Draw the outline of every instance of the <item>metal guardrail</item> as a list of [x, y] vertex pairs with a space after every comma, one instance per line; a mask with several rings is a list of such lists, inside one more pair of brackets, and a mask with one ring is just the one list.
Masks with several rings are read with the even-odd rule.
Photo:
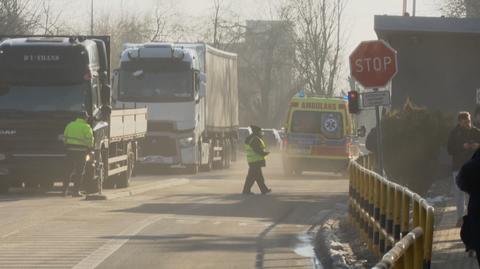
[[381, 269], [388, 268], [429, 269], [431, 264], [434, 221], [434, 208], [427, 203], [421, 196], [404, 187], [390, 181], [373, 171], [374, 164], [372, 156], [365, 155], [351, 162], [349, 168], [350, 184], [349, 215], [352, 222], [360, 231], [372, 252], [383, 259], [373, 268]]

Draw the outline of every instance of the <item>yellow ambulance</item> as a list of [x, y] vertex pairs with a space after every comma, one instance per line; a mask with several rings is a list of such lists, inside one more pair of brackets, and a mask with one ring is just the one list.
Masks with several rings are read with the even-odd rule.
[[285, 174], [290, 175], [294, 173], [298, 175], [305, 171], [317, 171], [342, 172], [346, 170], [349, 160], [359, 155], [358, 139], [355, 134], [356, 130], [351, 115], [348, 111], [348, 101], [343, 98], [294, 97], [290, 102], [285, 128], [286, 134], [282, 154], [284, 170]]

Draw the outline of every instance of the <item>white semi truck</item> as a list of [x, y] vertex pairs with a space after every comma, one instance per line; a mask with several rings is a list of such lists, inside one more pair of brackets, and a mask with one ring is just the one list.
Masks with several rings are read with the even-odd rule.
[[115, 105], [123, 107], [149, 107], [147, 136], [141, 148], [138, 160], [141, 164], [150, 164], [175, 168], [185, 168], [190, 173], [196, 173], [198, 169], [209, 170], [213, 168], [228, 168], [231, 162], [236, 160], [238, 118], [237, 55], [219, 50], [202, 43], [189, 44], [185, 43], [148, 43], [144, 44], [126, 44], [121, 56], [119, 69], [115, 70], [113, 82]]

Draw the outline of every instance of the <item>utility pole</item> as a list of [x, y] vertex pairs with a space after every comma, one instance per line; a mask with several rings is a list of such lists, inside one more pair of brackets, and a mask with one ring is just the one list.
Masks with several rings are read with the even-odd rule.
[[415, 17], [416, 15], [416, 0], [413, 0], [412, 15], [412, 17]]
[[92, 35], [93, 37], [94, 31], [93, 27], [94, 27], [93, 23], [94, 9], [94, 0], [91, 0], [91, 15], [90, 30], [90, 35]]

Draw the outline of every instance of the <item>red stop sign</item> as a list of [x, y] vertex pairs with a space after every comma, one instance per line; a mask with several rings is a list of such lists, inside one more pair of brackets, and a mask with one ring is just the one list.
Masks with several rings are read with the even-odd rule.
[[397, 52], [392, 48], [383, 40], [376, 40], [374, 41], [365, 41], [360, 43], [350, 56], [350, 66], [351, 76], [360, 84], [365, 88], [378, 88], [385, 87], [388, 83], [397, 73]]

